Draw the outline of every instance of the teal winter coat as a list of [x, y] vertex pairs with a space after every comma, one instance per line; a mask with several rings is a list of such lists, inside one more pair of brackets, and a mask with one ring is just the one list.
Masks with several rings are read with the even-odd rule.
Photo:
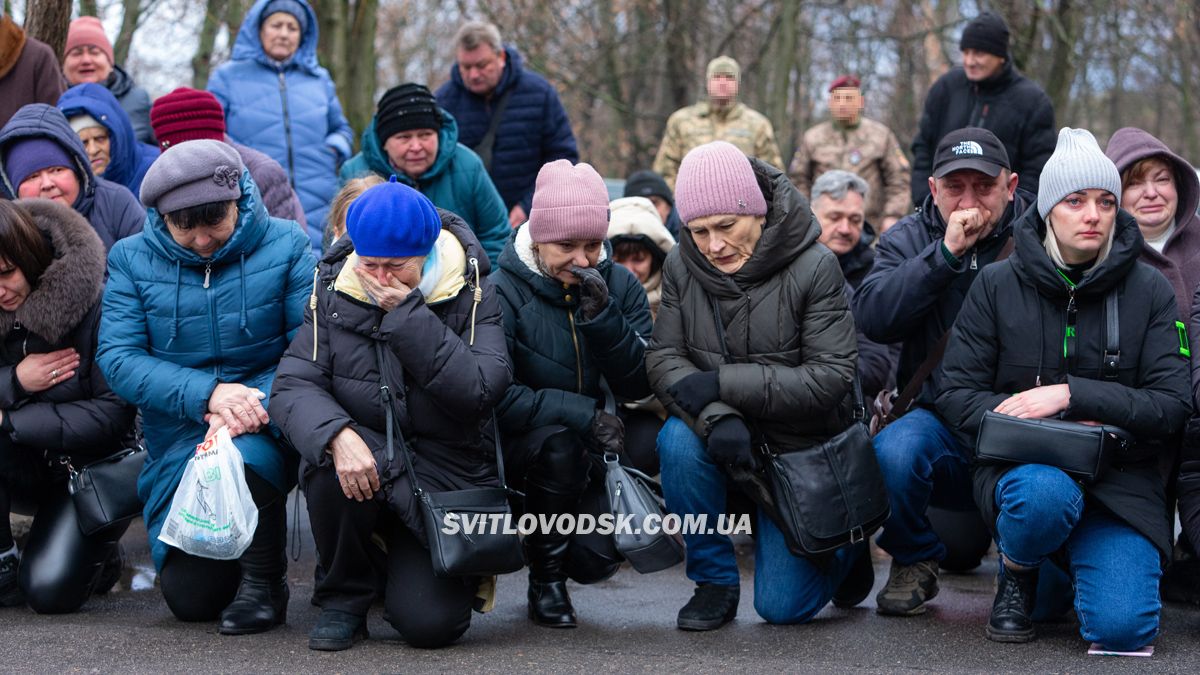
[[[187, 462], [209, 427], [204, 420], [209, 398], [218, 383], [239, 383], [260, 389], [269, 396], [275, 368], [302, 321], [316, 268], [309, 239], [295, 222], [269, 217], [248, 171], [242, 173], [238, 223], [232, 237], [208, 260], [174, 242], [159, 211], [149, 208], [143, 232], [118, 242], [109, 255], [109, 280], [104, 294], [97, 360], [114, 393], [141, 409], [148, 458], [138, 482], [153, 559], [160, 569], [169, 548], [157, 538]], [[273, 428], [234, 439], [248, 468], [284, 492], [294, 483], [297, 457], [277, 444], [278, 432]]]

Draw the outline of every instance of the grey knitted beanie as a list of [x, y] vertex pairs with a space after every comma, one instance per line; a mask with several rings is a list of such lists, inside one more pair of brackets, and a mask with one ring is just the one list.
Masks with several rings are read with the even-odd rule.
[[241, 196], [240, 180], [244, 167], [240, 157], [234, 148], [222, 142], [206, 139], [172, 145], [156, 159], [144, 177], [140, 192], [141, 201], [147, 208], [154, 208], [163, 214], [206, 203], [238, 200]]
[[1087, 189], [1102, 189], [1112, 193], [1119, 204], [1121, 197], [1121, 180], [1119, 172], [1113, 162], [1105, 156], [1091, 132], [1086, 130], [1063, 127], [1059, 133], [1055, 150], [1043, 167], [1039, 180], [1037, 205], [1039, 214], [1043, 219], [1064, 198], [1071, 193]]

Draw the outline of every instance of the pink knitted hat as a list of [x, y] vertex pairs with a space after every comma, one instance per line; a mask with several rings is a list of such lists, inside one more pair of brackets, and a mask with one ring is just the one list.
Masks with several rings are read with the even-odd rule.
[[65, 54], [78, 46], [89, 45], [99, 48], [107, 57], [111, 65], [115, 63], [113, 47], [106, 36], [102, 25], [98, 17], [82, 16], [70, 22], [68, 32], [63, 52]]
[[735, 145], [722, 141], [715, 141], [692, 149], [681, 162], [675, 184], [675, 203], [681, 219], [685, 224], [702, 217], [713, 215], [750, 215], [761, 216], [767, 214], [767, 205], [747, 157]]
[[609, 216], [608, 193], [603, 180], [591, 165], [584, 163], [573, 165], [568, 160], [560, 159], [544, 165], [538, 173], [528, 223], [532, 242], [541, 243], [575, 240], [604, 240], [607, 235]]

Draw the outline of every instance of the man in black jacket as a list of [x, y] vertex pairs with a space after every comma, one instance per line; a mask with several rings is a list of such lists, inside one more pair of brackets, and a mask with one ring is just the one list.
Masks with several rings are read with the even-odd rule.
[[[929, 184], [931, 192], [920, 211], [898, 222], [879, 242], [873, 269], [857, 290], [852, 305], [857, 325], [874, 342], [903, 344], [897, 372], [897, 385], [905, 386], [949, 330], [979, 270], [997, 259], [1010, 236], [1012, 223], [1032, 201], [1032, 196], [1017, 190], [1018, 181], [1002, 143], [986, 129], [968, 128], [949, 133], [938, 147]], [[926, 381], [910, 412], [875, 436], [874, 444], [891, 500], [891, 513], [877, 544], [894, 557], [888, 582], [876, 598], [879, 613], [906, 616], [925, 612], [925, 602], [937, 595], [938, 564], [947, 554], [947, 547], [933, 530], [925, 510], [931, 505], [967, 510], [974, 508], [971, 494], [970, 449], [961, 444], [933, 409], [938, 373]]]
[[927, 184], [934, 161], [934, 150], [945, 135], [954, 130], [969, 126], [983, 127], [993, 132], [1004, 143], [1012, 171], [1020, 176], [1019, 185], [1024, 190], [1036, 194], [1041, 167], [1055, 148], [1056, 130], [1052, 103], [1041, 86], [1017, 72], [1008, 53], [1009, 30], [1003, 19], [986, 10], [965, 27], [960, 42], [964, 65], [952, 69], [933, 84], [926, 99], [918, 133], [914, 139], [911, 183], [913, 203], [920, 206], [929, 192]]

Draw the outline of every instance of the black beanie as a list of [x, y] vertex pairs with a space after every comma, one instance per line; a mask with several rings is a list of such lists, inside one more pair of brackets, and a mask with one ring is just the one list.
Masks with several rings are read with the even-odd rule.
[[627, 178], [624, 189], [623, 197], [639, 196], [643, 197], [658, 196], [664, 199], [673, 206], [674, 200], [672, 192], [663, 177], [652, 170], [640, 170], [633, 173]]
[[433, 95], [427, 87], [413, 83], [404, 83], [388, 90], [380, 100], [375, 117], [375, 132], [381, 146], [394, 134], [415, 129], [440, 129], [442, 125], [442, 115]]
[[973, 49], [1008, 59], [1009, 28], [1002, 18], [990, 11], [985, 11], [967, 24], [960, 39], [960, 50]]

